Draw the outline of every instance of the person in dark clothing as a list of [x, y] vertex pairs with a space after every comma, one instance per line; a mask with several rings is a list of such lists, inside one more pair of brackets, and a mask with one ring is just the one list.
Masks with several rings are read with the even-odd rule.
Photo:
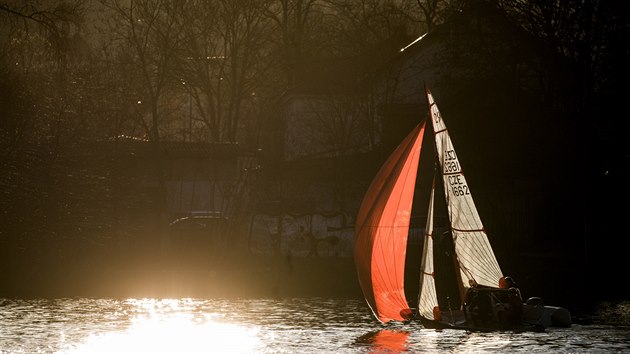
[[504, 276], [499, 281], [499, 287], [502, 289], [508, 289], [507, 304], [508, 305], [504, 320], [509, 324], [513, 325], [518, 324], [521, 322], [523, 310], [523, 303], [520, 291], [516, 283], [513, 278], [509, 276]]
[[483, 326], [492, 321], [493, 315], [490, 288], [480, 286], [475, 283], [467, 291], [465, 296], [464, 307], [466, 317], [476, 326]]

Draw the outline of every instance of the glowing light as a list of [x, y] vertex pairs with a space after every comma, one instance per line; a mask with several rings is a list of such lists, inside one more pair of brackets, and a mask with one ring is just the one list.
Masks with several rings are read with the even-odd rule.
[[425, 33], [416, 39], [406, 46], [401, 49], [400, 48], [400, 52], [402, 52], [404, 51], [415, 44], [416, 43], [423, 39], [428, 33]]
[[90, 335], [83, 343], [65, 352], [66, 353], [157, 352], [207, 352], [230, 353], [248, 353], [255, 352], [260, 343], [258, 336], [259, 329], [244, 326], [223, 321], [218, 315], [210, 313], [190, 313], [187, 300], [167, 300], [144, 299], [126, 301], [138, 310], [139, 315], [131, 319], [131, 326], [125, 330], [94, 334]]

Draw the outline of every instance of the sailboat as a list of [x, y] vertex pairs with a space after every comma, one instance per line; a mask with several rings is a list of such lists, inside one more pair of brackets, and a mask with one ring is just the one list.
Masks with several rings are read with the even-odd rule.
[[[388, 158], [374, 178], [364, 197], [357, 215], [355, 227], [355, 262], [358, 278], [367, 304], [378, 321], [385, 323], [392, 321], [407, 322], [418, 318], [425, 328], [447, 328], [477, 331], [498, 330], [525, 331], [543, 331], [550, 326], [567, 327], [571, 325], [571, 316], [567, 308], [545, 305], [540, 298], [531, 298], [523, 303], [519, 290], [511, 278], [503, 274], [478, 213], [460, 163], [444, 121], [429, 89], [425, 88], [430, 117], [414, 128]], [[420, 156], [428, 119], [431, 121], [434, 148], [437, 155], [435, 173], [430, 193], [420, 268], [417, 308], [411, 309], [405, 293], [405, 264], [411, 216]], [[442, 183], [453, 248], [451, 255], [460, 301], [441, 308], [438, 299], [440, 286], [436, 279], [436, 256], [444, 256], [444, 252], [434, 253], [434, 208], [437, 181]]]

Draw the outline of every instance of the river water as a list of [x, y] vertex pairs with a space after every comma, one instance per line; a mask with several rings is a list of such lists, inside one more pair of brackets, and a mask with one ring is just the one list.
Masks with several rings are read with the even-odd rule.
[[109, 299], [74, 298], [70, 299], [0, 299], [0, 353], [72, 353], [155, 352], [272, 353], [373, 353], [396, 352], [447, 353], [487, 352], [576, 353], [630, 352], [630, 327], [622, 325], [592, 324], [575, 324], [570, 328], [549, 329], [543, 333], [469, 333], [464, 331], [446, 330], [440, 331], [425, 329], [418, 323], [387, 325], [380, 325], [371, 315], [364, 301], [358, 299], [297, 298], [273, 299]]

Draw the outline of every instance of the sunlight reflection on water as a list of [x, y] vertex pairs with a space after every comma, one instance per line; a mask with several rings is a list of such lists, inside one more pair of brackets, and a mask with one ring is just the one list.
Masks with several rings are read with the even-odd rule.
[[63, 352], [70, 353], [121, 352], [209, 352], [232, 353], [250, 353], [255, 351], [260, 342], [257, 336], [259, 330], [256, 326], [250, 328], [243, 326], [221, 321], [222, 316], [216, 313], [198, 311], [199, 302], [189, 299], [178, 300], [170, 299], [159, 300], [153, 299], [144, 299], [138, 300], [132, 299], [124, 302], [128, 305], [139, 310], [137, 317], [131, 318], [129, 327], [123, 331], [90, 334], [87, 339], [72, 349]]
[[212, 320], [194, 320], [192, 316], [176, 315], [157, 318], [145, 318], [134, 320], [130, 328], [125, 331], [91, 335], [85, 341], [72, 350], [68, 350], [67, 353], [141, 351], [156, 352], [160, 351], [175, 352], [182, 351], [187, 352], [194, 351], [230, 353], [249, 353], [254, 351], [259, 341], [256, 336], [257, 330], [245, 328], [241, 326], [216, 322]]
[[544, 333], [471, 333], [453, 330], [438, 331], [425, 329], [418, 323], [383, 326], [374, 320], [362, 299], [297, 298], [293, 299], [208, 300], [200, 299], [66, 299], [44, 300], [0, 300], [0, 353], [50, 353], [179, 352], [254, 353], [373, 353], [420, 352], [424, 353], [511, 352], [544, 353], [589, 352], [630, 352], [630, 328], [622, 326], [592, 325], [575, 325], [570, 328], [551, 329]]

